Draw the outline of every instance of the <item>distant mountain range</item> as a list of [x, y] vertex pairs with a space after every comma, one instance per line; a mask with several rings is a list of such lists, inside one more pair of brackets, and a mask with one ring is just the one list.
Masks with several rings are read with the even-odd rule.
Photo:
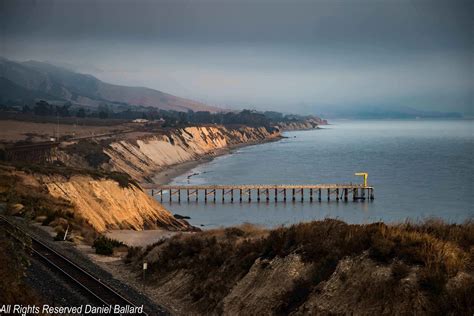
[[0, 57], [0, 102], [14, 101], [20, 103], [25, 103], [40, 99], [50, 102], [71, 102], [71, 104], [95, 107], [103, 103], [121, 105], [150, 106], [165, 110], [188, 111], [207, 111], [214, 112], [222, 110], [196, 101], [179, 97], [149, 88], [123, 86], [106, 83], [90, 75], [77, 73], [68, 69], [37, 61], [17, 62]]

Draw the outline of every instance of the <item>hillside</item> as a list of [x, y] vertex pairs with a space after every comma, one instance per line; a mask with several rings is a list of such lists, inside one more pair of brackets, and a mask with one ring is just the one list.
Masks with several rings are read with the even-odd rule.
[[34, 61], [16, 62], [0, 57], [0, 78], [3, 82], [0, 86], [0, 100], [12, 100], [25, 102], [35, 98], [40, 98], [52, 102], [70, 102], [74, 104], [95, 107], [103, 103], [110, 103], [118, 105], [134, 105], [149, 106], [167, 110], [186, 111], [190, 110], [197, 111], [208, 111], [215, 112], [220, 109], [191, 100], [182, 98], [149, 88], [123, 86], [106, 83], [90, 75], [82, 74], [46, 63]]
[[170, 212], [149, 195], [136, 183], [123, 174], [113, 173], [104, 173], [61, 167], [32, 165], [15, 167], [0, 164], [0, 203], [6, 203], [8, 215], [17, 215], [53, 227], [56, 232], [64, 231], [70, 225], [72, 234], [81, 238], [86, 238], [109, 229], [130, 229], [139, 230], [157, 228], [168, 230], [190, 230], [190, 225], [186, 222], [174, 218]]
[[136, 274], [120, 273], [133, 281], [133, 277], [140, 281], [142, 261], [148, 262], [147, 286], [155, 301], [164, 304], [177, 315], [293, 315], [472, 315], [474, 307], [471, 295], [474, 288], [473, 259], [474, 226], [472, 222], [461, 224], [449, 224], [436, 220], [431, 220], [417, 224], [408, 223], [392, 225], [377, 223], [362, 225], [350, 225], [338, 220], [328, 219], [270, 230], [265, 230], [249, 225], [176, 236], [145, 248], [130, 248], [123, 271], [131, 270]]
[[19, 101], [30, 102], [36, 99], [50, 99], [54, 97], [46, 93], [40, 91], [30, 90], [23, 87], [3, 77], [0, 77], [0, 102], [5, 102], [9, 100], [15, 101]]

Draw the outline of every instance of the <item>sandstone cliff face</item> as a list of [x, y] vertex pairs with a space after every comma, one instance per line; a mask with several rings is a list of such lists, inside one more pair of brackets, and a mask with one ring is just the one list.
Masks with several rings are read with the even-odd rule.
[[278, 126], [282, 131], [301, 130], [306, 130], [318, 128], [318, 126], [323, 125], [327, 125], [328, 123], [326, 120], [318, 118], [314, 118], [316, 119], [310, 119], [306, 120], [303, 122], [282, 122], [278, 124]]
[[187, 223], [177, 220], [162, 206], [138, 187], [132, 184], [127, 187], [121, 187], [116, 181], [109, 179], [94, 179], [90, 176], [76, 175], [68, 179], [58, 176], [42, 176], [41, 178], [50, 194], [54, 197], [66, 200], [72, 204], [75, 210], [76, 214], [85, 220], [95, 229], [100, 232], [110, 229], [130, 229], [141, 230], [145, 228], [149, 228], [160, 227], [172, 230], [184, 230], [190, 227]]
[[281, 135], [278, 130], [270, 131], [263, 127], [255, 128], [249, 127], [229, 128], [222, 126], [207, 126], [205, 127], [189, 127], [173, 130], [164, 134], [149, 136], [135, 140], [122, 140], [111, 143], [104, 151], [110, 158], [109, 164], [112, 170], [124, 172], [136, 179], [142, 180], [167, 166], [193, 160], [206, 155], [214, 155], [218, 150], [241, 144], [249, 144], [277, 138]]

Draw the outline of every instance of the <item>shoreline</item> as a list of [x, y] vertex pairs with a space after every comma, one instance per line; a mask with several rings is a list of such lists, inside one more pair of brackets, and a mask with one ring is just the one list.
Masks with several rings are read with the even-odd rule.
[[171, 183], [173, 179], [185, 174], [196, 167], [202, 164], [212, 161], [214, 158], [230, 154], [239, 149], [244, 147], [263, 144], [271, 142], [275, 142], [285, 138], [286, 137], [281, 135], [274, 138], [270, 138], [263, 141], [246, 143], [239, 144], [219, 149], [213, 152], [201, 156], [196, 159], [172, 165], [167, 166], [162, 170], [157, 171], [152, 177], [152, 184], [157, 184], [166, 185]]

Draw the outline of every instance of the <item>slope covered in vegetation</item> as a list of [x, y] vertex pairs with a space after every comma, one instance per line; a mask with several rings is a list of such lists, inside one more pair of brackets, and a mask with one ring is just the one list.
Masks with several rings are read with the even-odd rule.
[[90, 240], [94, 239], [97, 232], [102, 232], [107, 229], [116, 229], [120, 228], [140, 230], [148, 228], [160, 228], [172, 230], [186, 230], [190, 228], [189, 224], [182, 220], [175, 219], [171, 213], [144, 191], [138, 184], [125, 174], [117, 173], [108, 173], [90, 170], [77, 169], [61, 166], [29, 165], [0, 165], [0, 201], [6, 204], [7, 214], [21, 216], [51, 226], [59, 233], [66, 230], [69, 225], [75, 235], [85, 237]]
[[127, 259], [133, 269], [139, 274], [142, 261], [147, 261], [149, 266], [149, 286], [153, 287], [156, 300], [176, 306], [181, 306], [177, 313], [197, 312], [201, 314], [291, 314], [300, 315], [312, 313], [398, 314], [402, 313], [429, 314], [473, 314], [474, 307], [471, 295], [474, 291], [474, 223], [448, 224], [433, 219], [420, 224], [407, 223], [396, 225], [387, 225], [380, 223], [364, 225], [350, 225], [341, 221], [328, 219], [269, 231], [246, 227], [224, 229], [174, 237], [144, 249], [131, 248]]

